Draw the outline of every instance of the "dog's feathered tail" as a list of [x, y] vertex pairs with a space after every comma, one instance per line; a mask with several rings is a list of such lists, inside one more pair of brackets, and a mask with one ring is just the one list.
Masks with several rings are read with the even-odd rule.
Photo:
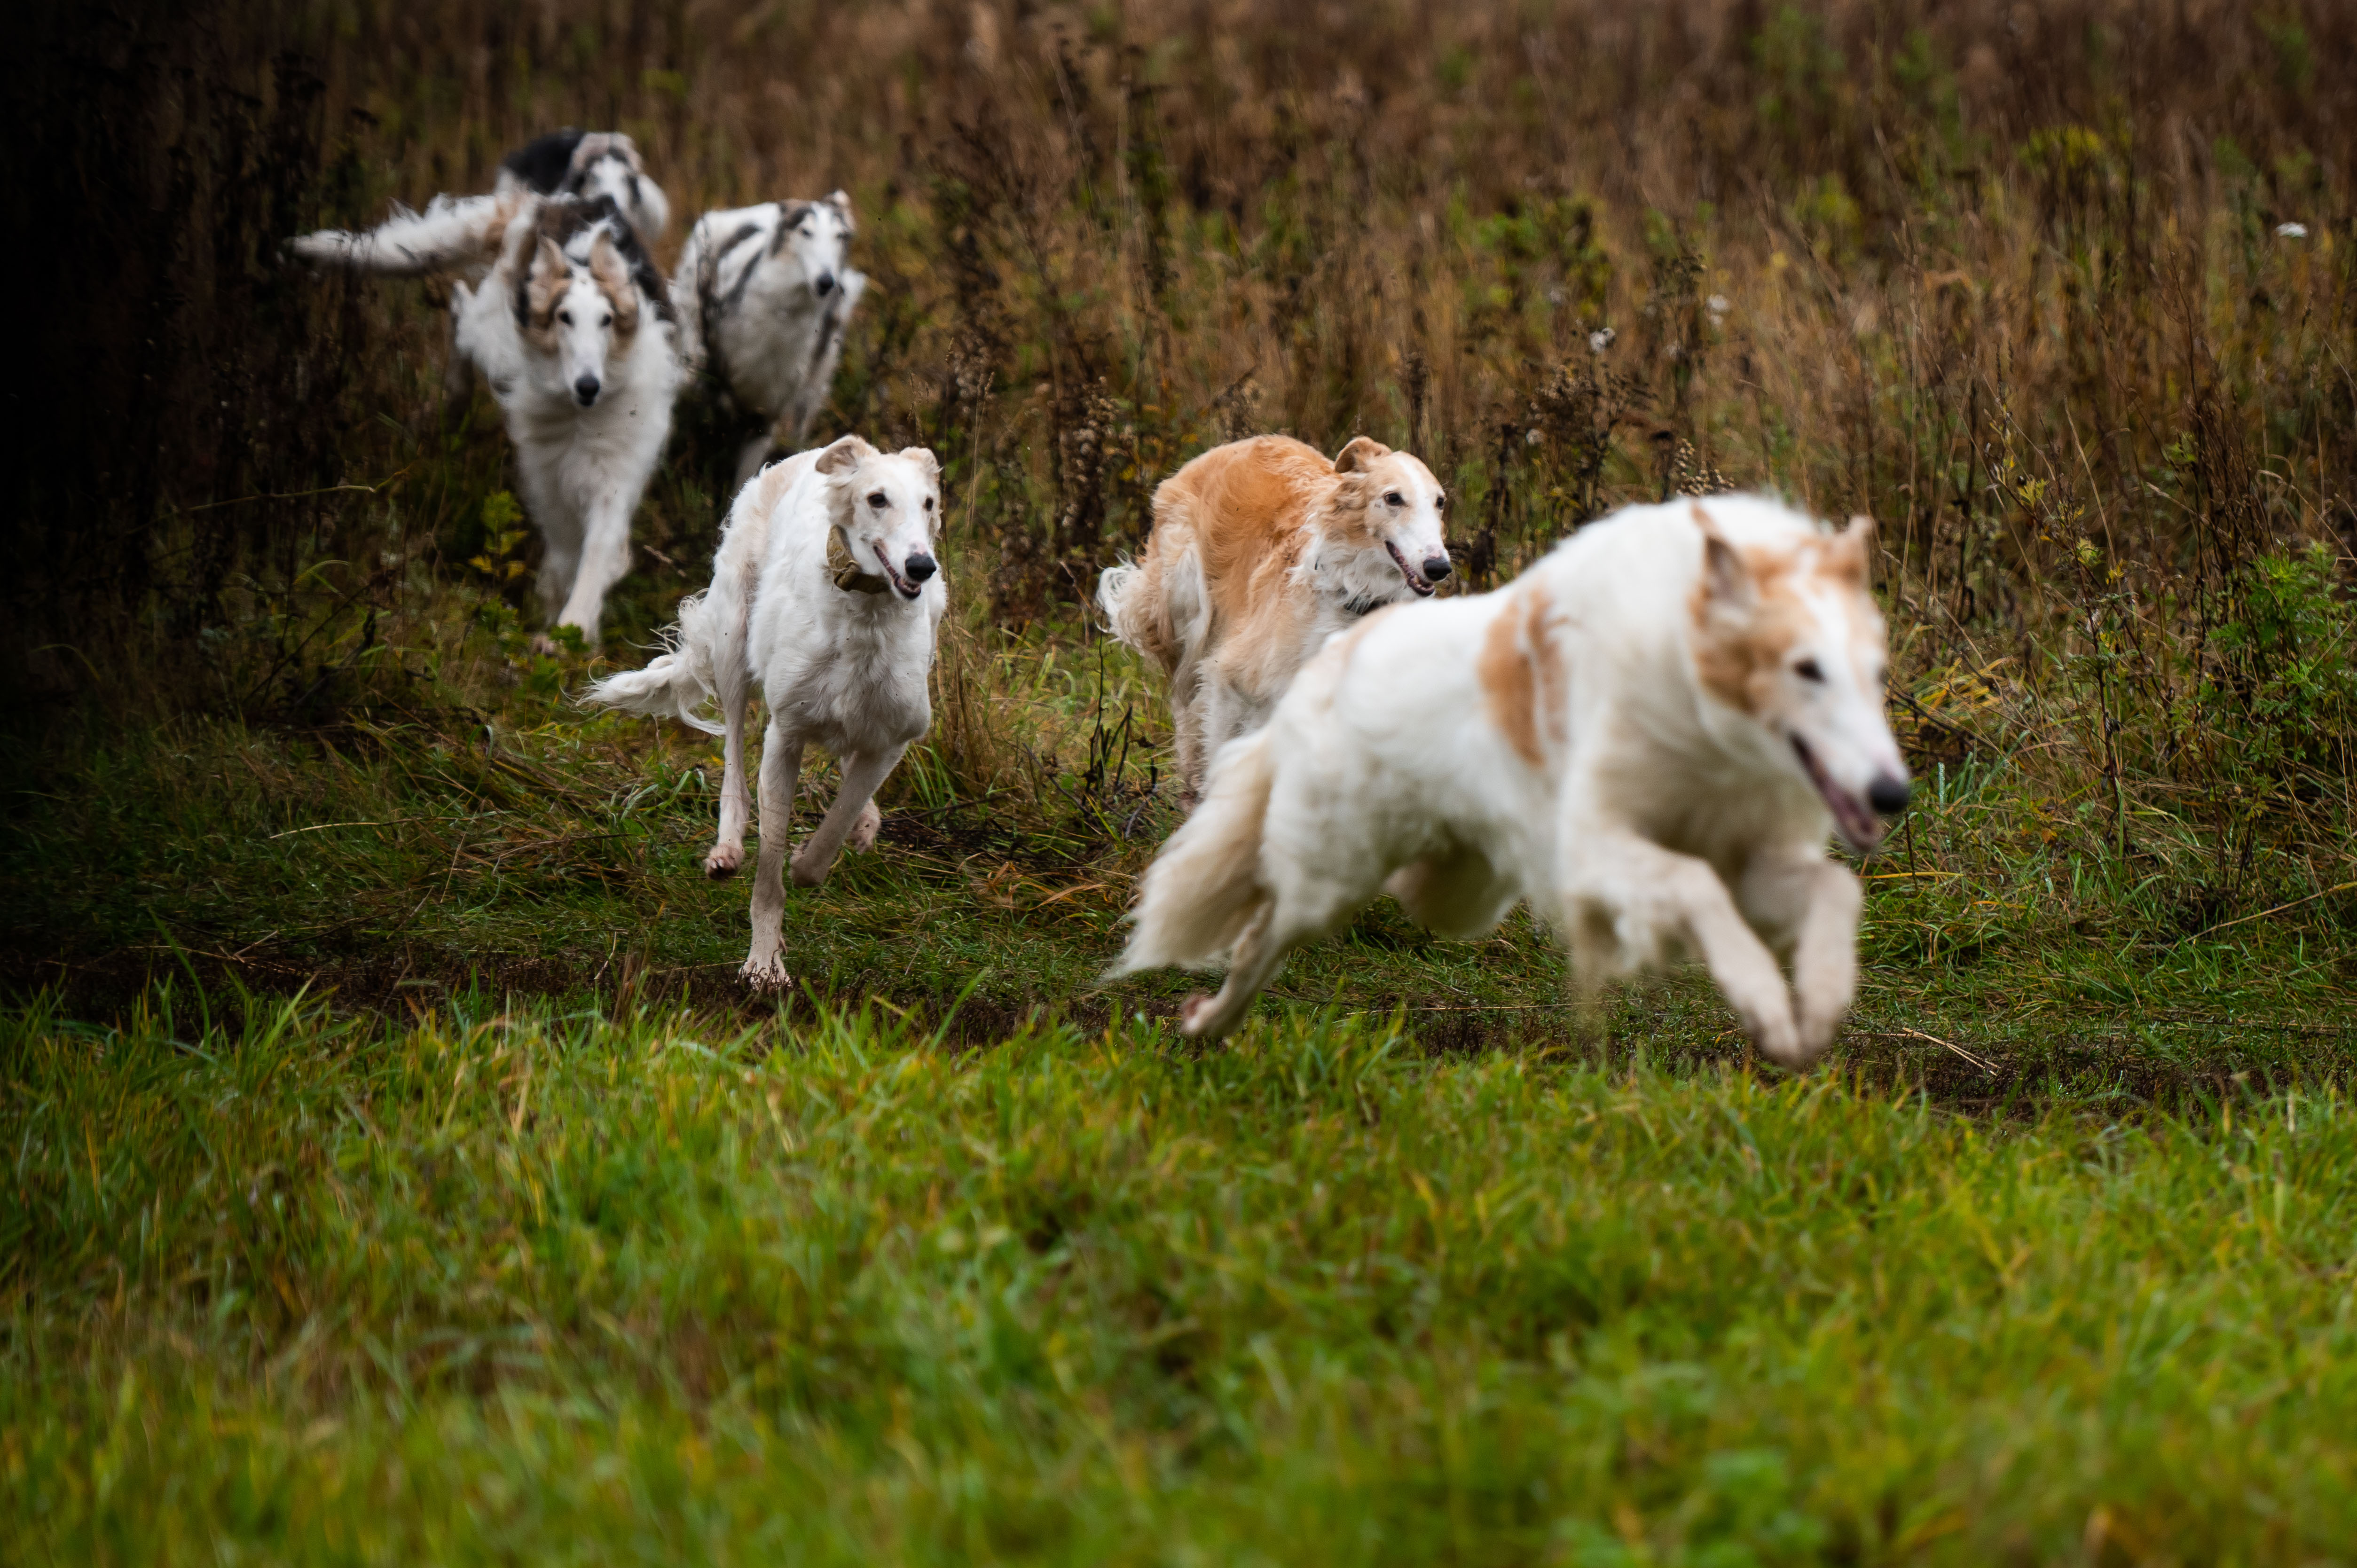
[[725, 727], [695, 712], [717, 693], [711, 624], [716, 614], [707, 594], [693, 596], [679, 602], [677, 625], [666, 635], [667, 650], [641, 669], [611, 676], [596, 682], [583, 693], [583, 701], [653, 717], [672, 716], [704, 734], [722, 734]]
[[361, 232], [326, 229], [287, 242], [289, 253], [314, 265], [339, 267], [387, 276], [410, 276], [494, 260], [506, 224], [514, 215], [521, 199], [511, 192], [457, 198], [437, 195], [422, 214], [395, 203], [392, 218], [373, 230]]
[[1158, 539], [1149, 542], [1146, 558], [1135, 563], [1125, 560], [1102, 573], [1095, 596], [1114, 636], [1168, 675], [1192, 663], [1192, 656], [1204, 635], [1203, 610], [1207, 601], [1200, 563], [1191, 548], [1180, 552], [1176, 559], [1164, 559], [1168, 553]]
[[1275, 772], [1265, 729], [1230, 743], [1216, 757], [1203, 800], [1163, 848], [1147, 872], [1135, 914], [1135, 929], [1109, 978], [1164, 965], [1200, 966], [1215, 961], [1232, 947], [1254, 915], [1270, 896], [1259, 877], [1264, 829]]

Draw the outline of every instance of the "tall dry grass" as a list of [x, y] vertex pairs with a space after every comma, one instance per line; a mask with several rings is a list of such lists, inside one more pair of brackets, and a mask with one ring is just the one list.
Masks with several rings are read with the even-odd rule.
[[[2349, 147], [2357, 145], [2357, 12], [2331, 4], [2005, 3], [1291, 5], [1176, 0], [1103, 5], [316, 4], [225, 0], [210, 10], [52, 23], [42, 46], [101, 61], [102, 102], [16, 150], [84, 155], [19, 192], [19, 207], [88, 181], [102, 231], [155, 252], [135, 269], [70, 236], [57, 260], [63, 294], [147, 291], [117, 338], [163, 321], [180, 343], [167, 396], [126, 349], [72, 406], [122, 405], [141, 471], [89, 478], [89, 435], [63, 435], [40, 477], [41, 602], [147, 614], [168, 638], [338, 639], [370, 615], [397, 618], [498, 550], [500, 446], [482, 419], [452, 434], [438, 405], [439, 322], [423, 291], [289, 279], [267, 242], [303, 222], [373, 220], [388, 200], [484, 186], [505, 147], [563, 122], [628, 129], [687, 218], [706, 206], [847, 188], [863, 220], [857, 260], [875, 281], [834, 393], [832, 424], [939, 450], [956, 501], [960, 576], [987, 628], [1071, 623], [1095, 570], [1138, 540], [1152, 485], [1195, 450], [1240, 432], [1282, 428], [1328, 448], [1361, 431], [1419, 450], [1455, 489], [1467, 576], [1492, 584], [1583, 521], [1624, 501], [1727, 481], [1883, 520], [1910, 743], [1930, 770], [2009, 757], [2057, 833], [2126, 877], [2181, 884], [2190, 919], [2345, 881], [2357, 710], [2347, 594], [2357, 429]], [[641, 520], [640, 539], [692, 578], [716, 503], [692, 427]], [[979, 643], [956, 662], [949, 752], [974, 779], [1013, 768]], [[20, 115], [68, 113], [34, 50]], [[216, 387], [202, 371], [221, 351], [250, 368]], [[199, 389], [229, 413], [190, 424]]]

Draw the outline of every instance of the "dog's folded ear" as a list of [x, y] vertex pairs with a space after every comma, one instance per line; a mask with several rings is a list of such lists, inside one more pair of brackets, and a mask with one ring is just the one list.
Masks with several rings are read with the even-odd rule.
[[1707, 602], [1714, 607], [1747, 609], [1755, 602], [1757, 591], [1750, 569], [1738, 550], [1727, 541], [1710, 514], [1697, 500], [1690, 507], [1693, 518], [1702, 534], [1704, 547], [1703, 586]]
[[1876, 541], [1876, 525], [1872, 518], [1865, 514], [1853, 515], [1846, 529], [1835, 537], [1829, 545], [1826, 558], [1829, 572], [1857, 585], [1864, 585], [1869, 579]]
[[902, 449], [899, 456], [904, 459], [917, 463], [925, 469], [929, 478], [938, 486], [941, 474], [941, 467], [937, 456], [929, 447], [910, 446]]
[[1340, 450], [1333, 460], [1333, 467], [1337, 473], [1344, 474], [1365, 471], [1376, 459], [1391, 455], [1392, 449], [1370, 437], [1361, 435], [1353, 438]]
[[856, 232], [856, 225], [851, 199], [844, 189], [838, 188], [822, 199], [824, 203], [835, 209], [847, 234]]
[[520, 296], [524, 305], [525, 326], [545, 328], [553, 317], [556, 304], [570, 279], [570, 265], [562, 250], [550, 237], [541, 236]]
[[635, 331], [639, 323], [639, 292], [629, 270], [608, 231], [600, 228], [592, 242], [588, 259], [590, 272], [614, 309], [616, 330], [626, 336]]
[[877, 455], [876, 448], [857, 435], [845, 435], [824, 449], [814, 465], [816, 471], [823, 474], [833, 475], [852, 471], [865, 459]]

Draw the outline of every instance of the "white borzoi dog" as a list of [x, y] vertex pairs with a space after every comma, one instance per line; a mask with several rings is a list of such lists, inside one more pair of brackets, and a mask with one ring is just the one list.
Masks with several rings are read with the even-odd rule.
[[1429, 596], [1451, 570], [1443, 532], [1445, 492], [1422, 461], [1363, 436], [1350, 441], [1330, 463], [1315, 449], [1286, 436], [1259, 436], [1225, 445], [1199, 456], [1156, 489], [1152, 529], [1143, 556], [1103, 574], [1097, 595], [1114, 634], [1168, 677], [1177, 766], [1189, 796], [1200, 790], [1208, 758], [1225, 742], [1261, 725], [1306, 660], [1334, 633], [1388, 604]]
[[669, 202], [660, 186], [647, 177], [632, 139], [620, 132], [585, 132], [569, 128], [539, 138], [506, 156], [490, 195], [436, 195], [421, 214], [395, 202], [391, 218], [371, 231], [323, 230], [288, 241], [289, 252], [308, 263], [391, 276], [413, 276], [449, 270], [478, 276], [496, 260], [499, 245], [515, 214], [536, 197], [564, 196], [586, 202], [603, 197], [610, 199], [643, 242], [658, 239], [668, 222]]
[[[760, 847], [752, 897], [752, 942], [742, 972], [759, 989], [788, 983], [780, 946], [789, 821], [804, 746], [814, 740], [836, 756], [843, 778], [835, 801], [791, 861], [796, 886], [820, 886], [846, 839], [856, 851], [870, 847], [881, 822], [873, 794], [931, 723], [928, 680], [947, 591], [932, 553], [940, 518], [940, 469], [932, 452], [918, 447], [886, 455], [855, 435], [766, 467], [734, 502], [705, 595], [682, 601], [672, 649], [640, 671], [607, 678], [588, 690], [587, 700], [647, 714], [675, 716], [696, 729], [726, 736], [718, 838], [705, 862], [708, 875], [727, 877], [742, 864], [748, 814], [743, 758], [744, 723], [751, 686], [758, 682], [770, 711], [759, 773]], [[716, 725], [695, 711], [716, 695], [724, 721]]]
[[456, 285], [452, 301], [458, 351], [485, 376], [515, 447], [524, 505], [544, 541], [538, 586], [550, 618], [595, 640], [608, 588], [628, 571], [630, 520], [664, 446], [680, 375], [665, 289], [629, 225], [607, 198], [587, 201], [535, 198], [511, 219], [495, 266], [479, 288]]
[[707, 377], [712, 390], [762, 421], [765, 426], [740, 451], [737, 477], [739, 488], [758, 472], [775, 443], [798, 448], [831, 388], [847, 323], [866, 287], [866, 276], [848, 266], [847, 249], [856, 228], [849, 198], [839, 189], [821, 200], [776, 202], [708, 212], [692, 229], [672, 283], [684, 359], [690, 370]]
[[[1582, 988], [1685, 950], [1699, 952], [1760, 1050], [1781, 1064], [1802, 1066], [1825, 1048], [1854, 995], [1860, 882], [1824, 849], [1831, 828], [1866, 854], [1908, 800], [1907, 774], [1883, 713], [1886, 632], [1868, 587], [1872, 525], [1861, 518], [1837, 536], [1772, 500], [1732, 496], [1630, 509], [1585, 529], [1506, 587], [1491, 594], [1381, 613], [1330, 644], [1303, 670], [1265, 728], [1219, 754], [1204, 800], [1147, 871], [1120, 972], [1229, 958], [1225, 984], [1186, 1004], [1182, 1031], [1211, 1039], [1229, 1032], [1292, 947], [1337, 929], [1385, 886], [1426, 926], [1453, 937], [1486, 932], [1523, 897], [1566, 935]], [[1793, 964], [1789, 994], [1778, 956]]]

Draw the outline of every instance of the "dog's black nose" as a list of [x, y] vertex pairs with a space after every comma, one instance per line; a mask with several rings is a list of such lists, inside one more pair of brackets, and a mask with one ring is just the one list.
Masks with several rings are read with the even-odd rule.
[[1870, 783], [1867, 792], [1868, 802], [1876, 811], [1886, 817], [1894, 817], [1905, 810], [1910, 797], [1910, 784], [1905, 778], [1892, 775], [1882, 775]]
[[1437, 584], [1448, 576], [1452, 569], [1451, 563], [1446, 555], [1435, 555], [1426, 559], [1422, 565], [1422, 573], [1427, 583]]
[[836, 280], [832, 273], [823, 273], [813, 281], [813, 287], [821, 297], [828, 295], [834, 289]]
[[579, 403], [585, 407], [592, 405], [599, 394], [601, 384], [597, 377], [585, 372], [574, 382], [574, 391]]
[[930, 579], [939, 570], [933, 558], [924, 553], [917, 553], [909, 555], [905, 562], [904, 572], [909, 581], [920, 584]]

